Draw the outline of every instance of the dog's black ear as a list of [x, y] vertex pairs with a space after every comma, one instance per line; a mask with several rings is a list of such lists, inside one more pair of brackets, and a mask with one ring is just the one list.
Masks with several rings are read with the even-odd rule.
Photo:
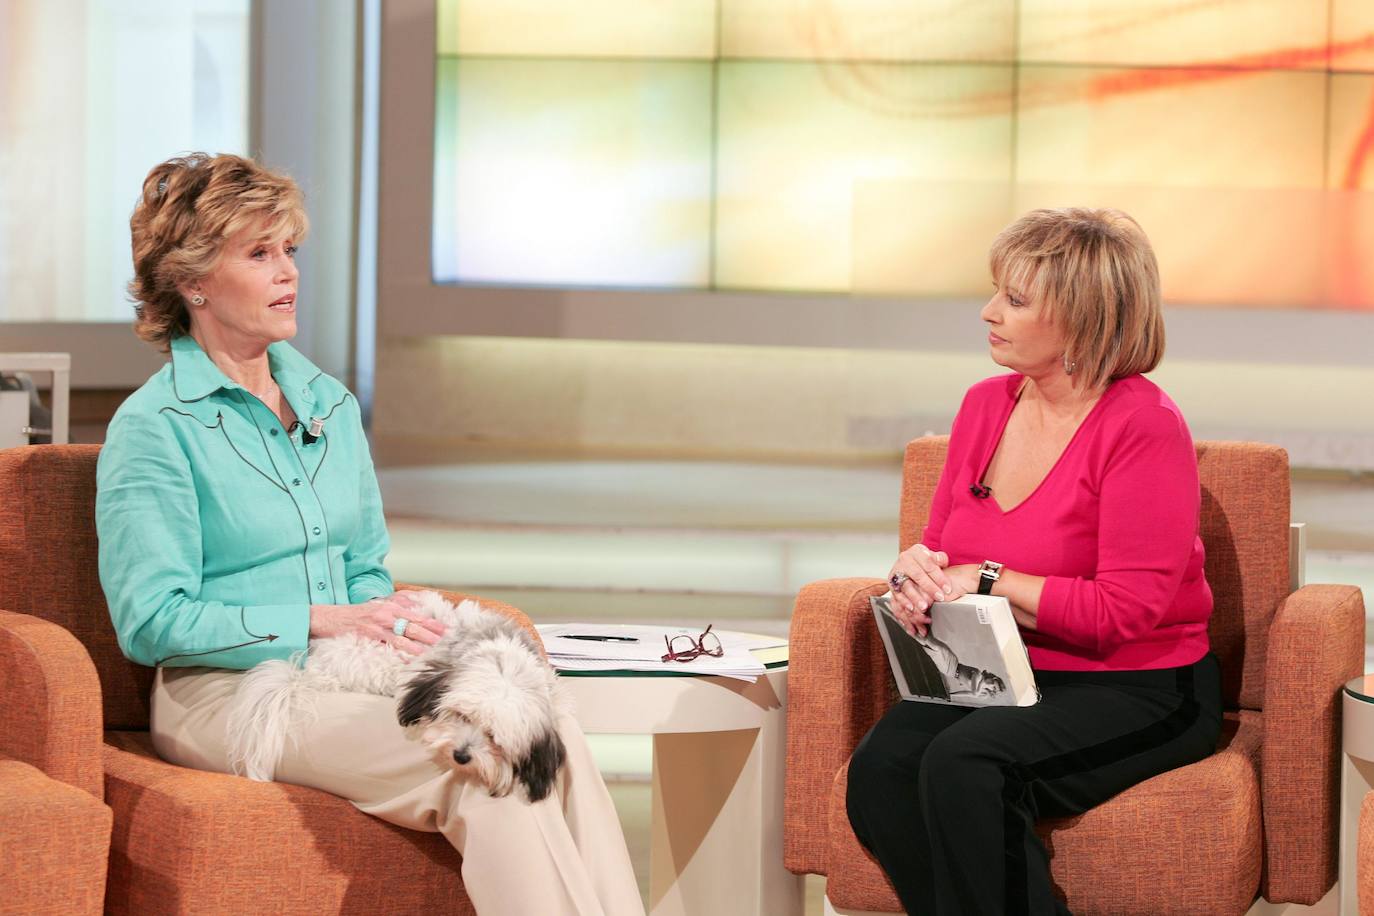
[[448, 669], [430, 667], [414, 676], [405, 687], [398, 700], [398, 721], [403, 726], [410, 726], [423, 719], [431, 718], [437, 714], [447, 681]]
[[530, 801], [537, 802], [548, 796], [565, 760], [566, 752], [563, 742], [557, 733], [552, 731], [547, 733], [533, 745], [528, 756], [518, 762], [515, 768], [515, 777], [524, 784]]

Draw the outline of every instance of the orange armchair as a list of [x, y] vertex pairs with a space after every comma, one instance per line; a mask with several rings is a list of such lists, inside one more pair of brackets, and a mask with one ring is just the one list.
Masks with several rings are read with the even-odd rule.
[[[0, 610], [0, 646], [0, 684], [9, 684], [0, 714], [0, 751], [104, 798], [114, 813], [105, 908], [112, 914], [284, 913], [473, 913], [460, 879], [460, 857], [441, 835], [408, 831], [361, 813], [348, 801], [313, 789], [190, 770], [161, 761], [153, 751], [148, 731], [149, 699], [153, 670], [126, 660], [118, 647], [98, 577], [94, 518], [96, 445], [21, 447], [0, 452]], [[512, 615], [533, 632], [533, 625], [515, 608], [484, 600], [484, 605]], [[0, 808], [4, 805], [6, 769], [0, 765]], [[28, 660], [5, 647], [27, 645]]]
[[[1049, 849], [1053, 878], [1073, 912], [1084, 914], [1241, 914], [1261, 895], [1272, 902], [1315, 903], [1333, 886], [1337, 873], [1339, 690], [1364, 664], [1364, 605], [1358, 588], [1332, 585], [1290, 588], [1288, 456], [1276, 446], [1201, 442], [1197, 444], [1202, 491], [1201, 531], [1215, 603], [1209, 638], [1222, 666], [1226, 720], [1216, 753], [1206, 760], [1154, 777], [1076, 818], [1043, 822], [1038, 828]], [[827, 874], [827, 898], [841, 909], [894, 912], [902, 908], [885, 876], [853, 835], [845, 811], [846, 762], [860, 739], [897, 698], [866, 598], [887, 588], [879, 579], [839, 579], [809, 584], [798, 595], [791, 628], [788, 752], [785, 805], [785, 862], [794, 873]], [[948, 449], [947, 436], [915, 439], [906, 449], [899, 538], [903, 549], [917, 541]]]

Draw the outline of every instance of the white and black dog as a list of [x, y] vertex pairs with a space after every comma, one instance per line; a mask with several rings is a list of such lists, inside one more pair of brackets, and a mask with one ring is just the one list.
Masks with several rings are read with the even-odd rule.
[[519, 783], [532, 802], [547, 797], [567, 756], [557, 729], [558, 718], [571, 712], [571, 702], [528, 632], [512, 620], [466, 599], [456, 607], [434, 592], [408, 592], [414, 600], [413, 617], [435, 617], [450, 627], [437, 644], [413, 661], [389, 645], [350, 634], [311, 642], [304, 659], [264, 661], [244, 675], [231, 702], [227, 731], [232, 771], [260, 781], [271, 781], [297, 717], [311, 715], [315, 699], [323, 692], [350, 691], [397, 697], [397, 720], [447, 764], [485, 785], [492, 796], [505, 796]]

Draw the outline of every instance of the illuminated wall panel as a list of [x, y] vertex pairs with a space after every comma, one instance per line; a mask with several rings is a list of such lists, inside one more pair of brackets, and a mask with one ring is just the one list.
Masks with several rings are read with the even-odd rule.
[[1374, 305], [1374, 221], [1374, 74], [1336, 74], [1331, 77], [1330, 144], [1327, 187], [1333, 190], [1326, 198], [1328, 235], [1325, 300], [1334, 304], [1349, 307]]
[[1369, 256], [1374, 249], [1374, 194], [1367, 192], [1339, 191], [1326, 195], [1326, 262], [1323, 276], [1326, 282], [1322, 303], [1349, 308], [1374, 308], [1374, 260]]
[[[910, 294], [945, 297], [976, 295], [991, 291], [987, 253], [989, 242], [1014, 216], [1013, 184], [1005, 178], [992, 182], [875, 180], [856, 183], [854, 204], [852, 292], [883, 295]], [[930, 225], [939, 225], [940, 232], [929, 232]], [[912, 214], [921, 214], [921, 220], [912, 220]]]
[[1374, 196], [1374, 2], [1356, 0], [658, 0], [443, 0], [440, 15], [434, 266], [439, 281], [663, 287], [955, 297], [985, 294], [987, 246], [996, 231], [1029, 206], [1113, 205], [1138, 215], [1156, 245], [1169, 301], [1188, 305], [1372, 308], [1370, 198]]
[[1339, 74], [1331, 76], [1330, 113], [1330, 139], [1327, 168], [1327, 188], [1337, 189], [1374, 191], [1374, 75]]
[[716, 45], [716, 0], [507, 0], [439, 0], [437, 11], [437, 42], [440, 55], [476, 55], [590, 57], [713, 58]]
[[[1153, 239], [1167, 301], [1191, 305], [1227, 304], [1240, 295], [1252, 307], [1316, 306], [1324, 300], [1324, 275], [1331, 265], [1331, 239], [1324, 195], [1288, 190], [1261, 191], [1208, 188], [1163, 188], [1152, 185], [1030, 183], [936, 184], [913, 182], [874, 182], [860, 193], [856, 207], [854, 291], [869, 294], [982, 295], [990, 289], [987, 260], [988, 242], [1013, 218], [1033, 208], [1070, 206], [1115, 207], [1130, 213]], [[901, 217], [914, 211], [938, 221], [942, 231], [931, 233], [925, 224]]]
[[1315, 189], [1323, 187], [1326, 75], [1318, 72], [1255, 72], [1209, 71], [1197, 74], [1194, 81], [1159, 92], [1150, 85], [1154, 71], [1035, 67], [1022, 68], [1018, 91], [1017, 176], [1021, 182], [1071, 181], [1085, 183]]
[[795, 0], [720, 0], [721, 55], [728, 58], [778, 58], [800, 60], [900, 61], [1010, 61], [1014, 58], [1015, 0], [863, 0], [799, 2]]
[[439, 72], [438, 162], [445, 164], [436, 173], [435, 274], [475, 282], [592, 285], [701, 287], [709, 283], [711, 155], [711, 73], [709, 65], [684, 62], [491, 59], [442, 60]]
[[1327, 2], [1294, 2], [1290, 0], [1230, 0], [1226, 2], [1182, 2], [1178, 0], [1021, 0], [1019, 57], [1022, 61], [1090, 64], [1154, 66], [1231, 65], [1324, 69], [1329, 13]]
[[[1011, 70], [1004, 67], [957, 67], [934, 65], [868, 65], [860, 81], [845, 66], [818, 67], [807, 64], [730, 62], [720, 66], [715, 286], [735, 288], [845, 291], [851, 286], [851, 238], [856, 186], [881, 178], [968, 181], [1006, 179], [1010, 168], [1010, 122], [1006, 115]], [[999, 100], [1001, 110], [951, 121], [939, 115], [973, 96]], [[834, 91], [846, 79], [850, 91]]]
[[1335, 70], [1374, 72], [1374, 4], [1367, 0], [1331, 0], [1332, 66]]

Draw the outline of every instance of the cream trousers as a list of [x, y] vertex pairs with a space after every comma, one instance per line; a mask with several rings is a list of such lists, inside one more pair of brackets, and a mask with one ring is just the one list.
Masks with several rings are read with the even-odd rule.
[[[397, 722], [394, 699], [359, 693], [333, 693], [320, 696], [314, 719], [296, 724], [276, 774], [278, 781], [313, 787], [348, 799], [362, 811], [406, 828], [443, 833], [461, 855], [463, 883], [479, 914], [562, 914], [619, 916], [644, 913], [618, 817], [578, 724], [565, 718], [559, 729], [568, 752], [565, 770], [554, 792], [538, 803], [529, 803], [519, 792], [497, 799], [433, 758], [419, 742], [408, 739]], [[156, 751], [167, 761], [196, 769], [228, 772], [225, 738], [228, 703], [243, 672], [208, 668], [159, 668], [152, 693], [151, 732]]]

